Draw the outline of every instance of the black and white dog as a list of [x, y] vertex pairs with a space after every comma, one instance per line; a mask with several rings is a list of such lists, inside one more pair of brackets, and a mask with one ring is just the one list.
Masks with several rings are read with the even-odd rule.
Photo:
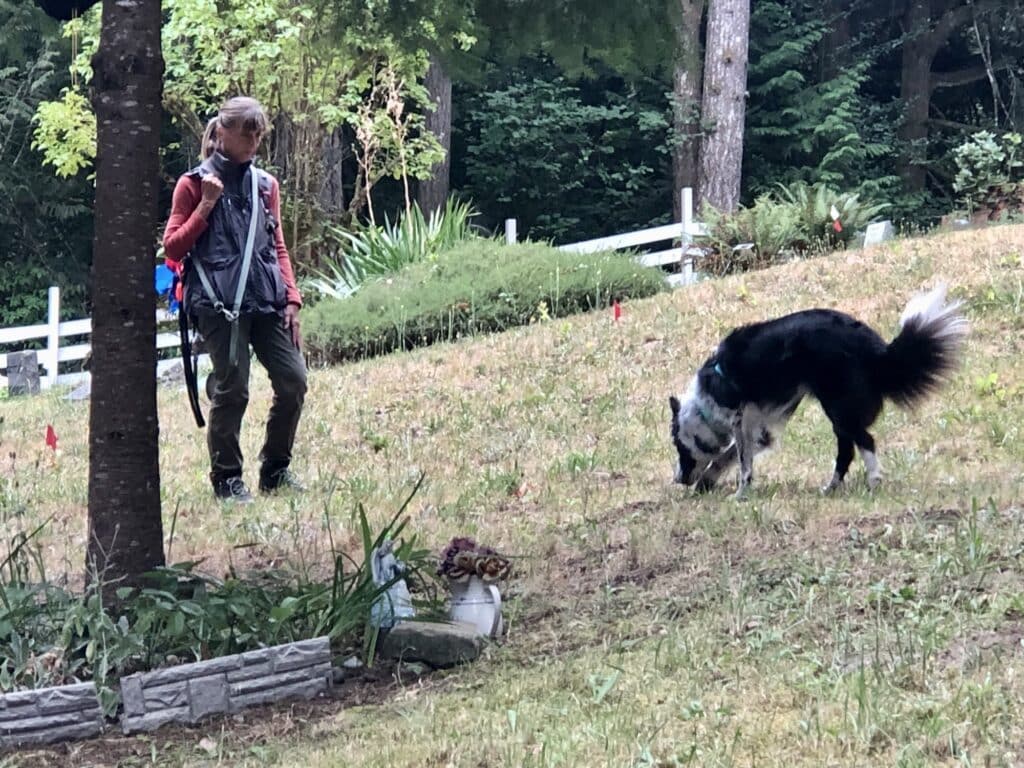
[[873, 438], [867, 430], [879, 416], [886, 398], [902, 406], [911, 406], [937, 389], [956, 366], [968, 328], [958, 302], [946, 303], [946, 287], [941, 285], [930, 292], [916, 296], [907, 305], [901, 317], [899, 334], [888, 345], [874, 330], [845, 313], [826, 309], [812, 309], [734, 329], [697, 373], [682, 400], [670, 396], [672, 439], [679, 456], [675, 480], [703, 491], [711, 489], [723, 471], [739, 460], [738, 496], [744, 496], [752, 480], [754, 454], [770, 446], [806, 394], [816, 398], [831, 421], [838, 444], [834, 472], [824, 491], [829, 493], [842, 485], [857, 447], [864, 462], [869, 486], [874, 489], [882, 479]]

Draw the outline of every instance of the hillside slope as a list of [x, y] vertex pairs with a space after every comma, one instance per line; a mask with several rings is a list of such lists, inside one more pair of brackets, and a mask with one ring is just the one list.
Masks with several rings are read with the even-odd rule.
[[[509, 636], [472, 667], [393, 686], [376, 706], [328, 706], [300, 729], [286, 714], [261, 724], [257, 756], [249, 726], [227, 726], [220, 748], [231, 764], [312, 766], [891, 765], [1015, 764], [1024, 750], [1024, 724], [1017, 704], [1024, 695], [1024, 605], [1022, 491], [1024, 462], [1024, 226], [906, 240], [700, 284], [626, 306], [618, 323], [609, 311], [556, 320], [500, 334], [313, 372], [294, 464], [313, 486], [304, 498], [265, 500], [247, 509], [225, 510], [209, 501], [203, 434], [194, 428], [182, 391], [161, 390], [162, 475], [167, 521], [178, 510], [172, 560], [205, 558], [209, 570], [290, 562], [314, 568], [328, 549], [323, 515], [331, 516], [345, 546], [359, 547], [350, 512], [359, 500], [380, 524], [422, 471], [428, 480], [412, 504], [410, 530], [438, 551], [454, 535], [470, 535], [517, 557], [507, 605]], [[699, 363], [731, 326], [815, 305], [852, 312], [890, 338], [909, 296], [941, 279], [966, 301], [972, 330], [964, 366], [950, 386], [914, 413], [887, 407], [875, 431], [886, 482], [870, 495], [858, 462], [845, 492], [823, 499], [817, 490], [832, 470], [833, 442], [829, 425], [814, 402], [802, 405], [777, 450], [760, 457], [751, 500], [734, 502], [727, 487], [702, 498], [671, 484], [673, 453], [668, 440], [668, 395], [682, 390]], [[46, 549], [52, 572], [78, 569], [84, 550], [87, 409], [53, 394], [24, 404], [2, 403], [4, 447], [19, 457], [0, 471], [14, 500], [28, 508], [25, 527], [54, 514]], [[256, 376], [244, 440], [245, 455], [255, 458], [270, 394], [265, 378]], [[50, 463], [39, 429], [53, 422], [64, 453]], [[187, 749], [161, 764], [194, 763]]]

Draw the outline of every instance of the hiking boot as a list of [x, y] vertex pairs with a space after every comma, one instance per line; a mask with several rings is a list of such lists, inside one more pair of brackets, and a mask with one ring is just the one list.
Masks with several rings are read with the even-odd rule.
[[244, 482], [241, 476], [232, 476], [214, 480], [213, 484], [215, 496], [220, 500], [242, 504], [254, 503], [254, 499]]
[[308, 489], [301, 483], [293, 472], [287, 468], [283, 468], [267, 473], [261, 471], [259, 482], [259, 489], [261, 493], [270, 493], [281, 490], [285, 490], [300, 493]]

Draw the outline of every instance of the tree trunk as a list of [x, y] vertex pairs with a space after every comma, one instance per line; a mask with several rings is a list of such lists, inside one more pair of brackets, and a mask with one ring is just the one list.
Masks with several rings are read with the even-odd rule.
[[820, 81], [824, 83], [834, 78], [847, 68], [851, 60], [851, 16], [853, 11], [848, 0], [829, 0], [825, 16], [825, 20], [830, 26], [819, 47]]
[[701, 24], [705, 4], [704, 0], [679, 0], [679, 15], [676, 26], [676, 58], [673, 77], [673, 127], [675, 140], [672, 157], [673, 177], [673, 211], [675, 221], [681, 220], [681, 190], [685, 187], [693, 187], [695, 199], [699, 199], [699, 155], [701, 136], [701, 87], [703, 75], [703, 60], [700, 40]]
[[724, 212], [735, 211], [739, 203], [742, 162], [750, 14], [750, 0], [711, 0], [709, 4], [706, 41], [702, 103], [702, 121], [708, 128], [702, 139], [700, 158], [700, 201]]
[[433, 167], [431, 178], [418, 180], [415, 198], [420, 208], [425, 214], [438, 209], [443, 209], [449, 194], [452, 103], [452, 82], [435, 56], [431, 56], [430, 64], [425, 79], [425, 85], [435, 109], [425, 112], [425, 128], [436, 136], [444, 151], [444, 159]]
[[901, 81], [900, 97], [904, 107], [903, 119], [898, 134], [904, 146], [898, 170], [908, 191], [921, 191], [925, 188], [929, 112], [931, 89], [931, 70], [934, 53], [929, 33], [931, 18], [930, 0], [911, 0], [904, 16], [905, 27], [904, 31], [905, 39], [902, 48]]
[[92, 62], [94, 73], [92, 100], [97, 120], [95, 223], [92, 274], [92, 348], [89, 455], [87, 580], [99, 579], [109, 600], [117, 587], [141, 583], [141, 574], [164, 564], [158, 449], [154, 276], [159, 174], [159, 144], [163, 63], [161, 51], [161, 0], [104, 0], [100, 46]]
[[336, 219], [342, 215], [346, 208], [346, 200], [344, 186], [344, 162], [349, 151], [346, 137], [343, 126], [339, 126], [326, 136], [322, 146], [323, 168], [323, 180], [321, 189], [320, 200], [322, 208], [332, 219]]

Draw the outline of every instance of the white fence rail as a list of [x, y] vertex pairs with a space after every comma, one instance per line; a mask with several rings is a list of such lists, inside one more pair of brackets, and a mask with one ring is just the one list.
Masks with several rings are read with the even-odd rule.
[[[90, 318], [67, 321], [60, 321], [60, 289], [52, 286], [48, 292], [48, 311], [46, 324], [0, 329], [0, 345], [12, 346], [27, 341], [46, 340], [46, 348], [37, 350], [37, 357], [45, 372], [40, 383], [43, 390], [58, 384], [74, 384], [88, 378], [88, 372], [83, 371], [60, 374], [60, 363], [84, 360], [92, 347], [86, 339], [62, 346], [62, 339], [89, 336], [92, 327]], [[563, 250], [580, 253], [633, 248], [670, 241], [674, 244], [668, 249], [642, 253], [636, 257], [639, 262], [649, 266], [680, 265], [680, 274], [677, 283], [692, 282], [692, 239], [708, 234], [706, 226], [693, 220], [692, 189], [686, 188], [681, 191], [682, 221], [649, 229], [559, 246]], [[179, 348], [180, 340], [177, 328], [166, 330], [168, 324], [177, 318], [163, 310], [157, 310], [157, 349]], [[517, 242], [517, 221], [509, 218], [505, 223], [506, 242]], [[180, 358], [158, 360], [157, 375], [180, 362]], [[0, 371], [8, 368], [8, 354], [0, 352]]]
[[[48, 323], [37, 325], [0, 329], [0, 344], [12, 346], [27, 341], [46, 340], [46, 348], [36, 350], [37, 358], [45, 372], [40, 381], [41, 388], [47, 389], [57, 384], [75, 384], [89, 377], [88, 372], [82, 371], [60, 374], [59, 369], [61, 363], [84, 360], [90, 352], [91, 344], [86, 341], [62, 345], [62, 339], [89, 336], [92, 326], [90, 318], [65, 321], [60, 321], [60, 288], [51, 286], [48, 291]], [[171, 322], [177, 323], [176, 317], [163, 310], [157, 310], [156, 317], [158, 328], [156, 339], [157, 349], [179, 348], [180, 337], [175, 324], [173, 331], [163, 330]], [[157, 368], [158, 375], [181, 361], [180, 357], [158, 361]], [[8, 353], [0, 353], [0, 370], [8, 367]]]
[[[558, 246], [562, 250], [579, 253], [586, 253], [633, 248], [671, 241], [678, 244], [666, 249], [641, 253], [636, 256], [637, 261], [647, 266], [657, 266], [680, 265], [681, 283], [692, 282], [693, 276], [692, 258], [700, 252], [692, 249], [694, 238], [708, 235], [706, 224], [693, 220], [692, 188], [684, 188], [681, 192], [681, 222], [650, 228], [643, 230]], [[517, 219], [506, 219], [505, 224], [506, 242], [514, 244], [517, 240]]]

